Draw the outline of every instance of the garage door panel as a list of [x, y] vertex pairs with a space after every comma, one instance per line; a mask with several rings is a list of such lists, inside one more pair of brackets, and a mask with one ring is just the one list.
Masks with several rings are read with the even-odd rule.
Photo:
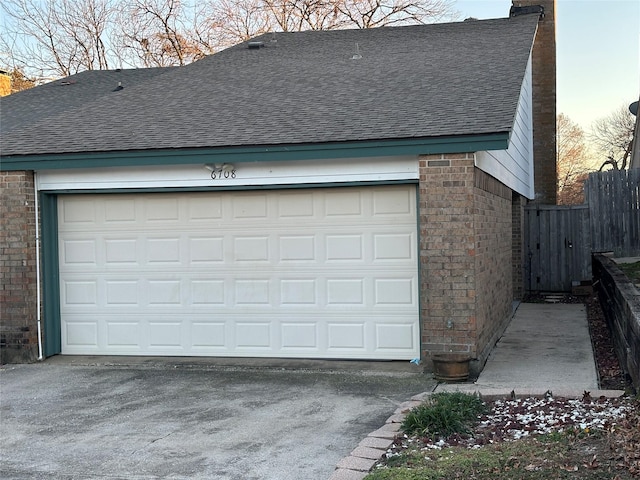
[[98, 326], [97, 322], [70, 319], [66, 324], [62, 332], [63, 339], [68, 347], [86, 349], [89, 351], [97, 349], [98, 345]]
[[95, 266], [98, 261], [98, 252], [97, 241], [94, 239], [77, 239], [71, 238], [63, 241], [62, 254], [60, 260], [63, 265], [84, 265]]
[[169, 225], [174, 225], [179, 219], [179, 197], [174, 196], [158, 195], [160, 196], [149, 197], [144, 203], [144, 220], [158, 225], [163, 223]]
[[136, 202], [132, 197], [127, 199], [119, 199], [104, 203], [104, 213], [105, 223], [111, 224], [113, 226], [120, 224], [130, 225], [135, 223], [138, 216], [136, 210]]
[[399, 306], [407, 306], [412, 308], [416, 306], [417, 302], [416, 293], [415, 279], [410, 276], [405, 278], [376, 278], [374, 281], [374, 302], [375, 306], [392, 306], [396, 308]]
[[395, 217], [400, 216], [414, 217], [412, 195], [415, 195], [414, 191], [405, 189], [389, 189], [385, 190], [380, 190], [373, 192], [373, 216], [391, 216]]
[[298, 191], [294, 192], [288, 191], [290, 192], [278, 193], [276, 202], [277, 210], [279, 218], [286, 219], [294, 218], [294, 219], [298, 220], [305, 217], [309, 218], [314, 217], [317, 210], [316, 201], [316, 197], [310, 192]]
[[222, 198], [218, 196], [201, 196], [191, 197], [186, 200], [187, 217], [188, 223], [194, 223], [209, 222], [222, 219]]
[[235, 347], [242, 349], [260, 349], [264, 350], [273, 348], [273, 344], [271, 336], [271, 331], [273, 326], [271, 322], [250, 321], [246, 320], [244, 321], [239, 321], [235, 323]]
[[164, 347], [171, 348], [182, 349], [183, 342], [182, 333], [182, 322], [178, 321], [150, 321], [148, 328], [149, 333], [148, 337], [149, 341], [149, 346], [152, 348]]
[[105, 281], [105, 307], [115, 307], [124, 306], [129, 309], [135, 308], [141, 304], [141, 298], [139, 288], [140, 283], [137, 279], [127, 280], [120, 280], [114, 279]]
[[238, 262], [269, 262], [270, 258], [271, 258], [269, 248], [269, 236], [259, 235], [261, 236], [238, 236], [233, 238], [233, 261]]
[[404, 260], [413, 261], [415, 258], [415, 246], [413, 241], [413, 237], [411, 233], [392, 233], [390, 234], [387, 233], [383, 234], [375, 234], [373, 237], [373, 252], [375, 260]]
[[170, 263], [179, 264], [181, 260], [180, 255], [181, 239], [178, 237], [166, 237], [162, 238], [147, 238], [145, 249], [146, 255], [146, 261], [151, 264], [156, 263]]
[[364, 290], [365, 278], [329, 278], [327, 281], [327, 289], [326, 304], [329, 306], [339, 306], [350, 305], [365, 306], [365, 295]]
[[194, 350], [212, 348], [218, 350], [225, 349], [228, 342], [226, 338], [226, 323], [218, 321], [216, 322], [192, 321], [191, 326], [191, 344]]
[[415, 195], [413, 186], [314, 189], [282, 191], [59, 196], [59, 210], [67, 215], [59, 223], [60, 274], [63, 354], [202, 355], [336, 358], [409, 359], [418, 356], [418, 327]]
[[315, 308], [339, 306], [373, 309], [389, 306], [414, 310], [417, 304], [417, 287], [415, 278], [396, 274], [378, 275], [381, 271], [375, 270], [356, 277], [347, 272], [339, 276], [322, 273], [313, 278], [299, 275], [287, 276], [282, 272], [277, 272], [269, 278], [262, 275], [258, 278], [249, 272], [235, 274], [237, 278], [229, 278], [230, 272], [212, 276], [208, 272], [192, 274], [191, 279], [176, 279], [174, 274], [151, 272], [143, 277], [118, 273], [92, 276], [87, 274], [67, 274], [61, 282], [61, 311], [83, 308], [88, 312], [90, 308], [119, 309], [126, 308], [130, 310], [146, 308], [155, 314], [159, 309], [178, 307], [186, 314], [204, 308], [228, 308], [234, 305], [279, 308]]
[[267, 195], [265, 194], [256, 194], [254, 193], [230, 198], [232, 207], [231, 209], [234, 220], [248, 220], [255, 221], [260, 219], [265, 220], [268, 212]]
[[271, 291], [270, 286], [271, 281], [268, 279], [244, 279], [234, 281], [234, 300], [236, 305], [245, 306], [250, 305], [271, 306], [272, 302], [270, 296]]
[[192, 306], [225, 306], [225, 281], [221, 279], [214, 279], [212, 280], [192, 280], [190, 283], [190, 289], [191, 293], [190, 297]]
[[391, 351], [404, 351], [415, 348], [414, 339], [416, 338], [415, 331], [416, 325], [412, 322], [407, 324], [395, 323], [380, 323], [376, 324], [376, 334], [375, 336], [377, 349]]
[[282, 322], [280, 327], [281, 331], [281, 349], [290, 351], [311, 350], [318, 350], [319, 344], [319, 337], [318, 326], [316, 323], [302, 322], [297, 322]]
[[329, 217], [342, 217], [346, 216], [350, 217], [362, 215], [364, 209], [363, 204], [362, 191], [355, 189], [342, 189], [329, 192], [325, 195], [325, 214]]
[[347, 260], [356, 261], [363, 261], [363, 235], [359, 234], [347, 234], [343, 235], [326, 235], [326, 261], [343, 261]]
[[62, 282], [61, 297], [61, 304], [64, 308], [85, 307], [89, 306], [93, 307], [97, 306], [98, 300], [98, 289], [96, 281], [92, 280], [66, 280]]
[[365, 352], [365, 337], [366, 323], [364, 319], [359, 322], [350, 321], [348, 322], [329, 322], [328, 327], [328, 351], [345, 350]]
[[296, 278], [294, 279], [280, 279], [279, 283], [280, 299], [280, 306], [300, 306], [305, 305], [309, 307], [316, 307], [318, 304], [318, 293], [317, 280], [314, 278]]
[[138, 249], [138, 239], [134, 237], [126, 238], [121, 237], [119, 238], [104, 238], [105, 267], [116, 265], [126, 264], [128, 268], [138, 264], [138, 260], [140, 257], [140, 253]]
[[315, 245], [316, 245], [316, 237], [312, 235], [280, 235], [278, 238], [278, 254], [277, 258], [279, 263], [286, 262], [314, 262], [318, 261]]
[[188, 238], [189, 263], [192, 264], [209, 264], [224, 262], [224, 238], [219, 236], [195, 237], [191, 236]]
[[83, 224], [81, 228], [85, 228], [91, 224], [95, 224], [98, 220], [97, 214], [94, 201], [90, 200], [86, 201], [68, 202], [62, 206], [59, 216], [61, 223], [69, 228], [73, 228], [74, 224]]
[[148, 280], [147, 285], [148, 305], [152, 307], [155, 306], [182, 306], [182, 282], [179, 280], [167, 280], [160, 279], [156, 280]]

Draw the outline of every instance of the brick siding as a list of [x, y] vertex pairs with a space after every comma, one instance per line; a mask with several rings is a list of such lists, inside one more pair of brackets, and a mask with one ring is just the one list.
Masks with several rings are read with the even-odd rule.
[[511, 315], [513, 298], [512, 245], [512, 190], [482, 171], [475, 170], [474, 211], [475, 234], [477, 243], [475, 259], [476, 291], [476, 328], [477, 332], [475, 357], [483, 365], [495, 342], [504, 329]]
[[477, 360], [476, 367], [481, 368], [496, 336], [504, 327], [510, 316], [513, 297], [512, 264], [512, 191], [490, 176], [474, 167], [474, 154], [424, 155], [419, 160], [419, 226], [420, 276], [422, 347], [427, 370], [431, 368], [430, 355], [444, 352], [464, 353]]
[[512, 208], [512, 277], [514, 279], [513, 288], [513, 296], [514, 300], [520, 300], [524, 297], [525, 291], [525, 265], [524, 236], [525, 231], [524, 218], [524, 207], [526, 204], [526, 198], [513, 191]]
[[0, 363], [32, 362], [36, 360], [38, 352], [37, 343], [37, 316], [35, 230], [35, 201], [33, 172], [0, 172], [0, 312]]

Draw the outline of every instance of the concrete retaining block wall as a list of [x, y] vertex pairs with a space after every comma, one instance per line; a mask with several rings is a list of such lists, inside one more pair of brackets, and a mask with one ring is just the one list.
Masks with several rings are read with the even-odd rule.
[[612, 332], [615, 350], [622, 367], [631, 378], [635, 388], [640, 390], [640, 292], [628, 279], [613, 260], [601, 254], [595, 254], [593, 258], [593, 274], [598, 295], [609, 326]]

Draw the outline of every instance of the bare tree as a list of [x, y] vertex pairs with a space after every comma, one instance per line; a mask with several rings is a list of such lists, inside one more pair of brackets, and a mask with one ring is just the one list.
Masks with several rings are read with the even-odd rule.
[[11, 20], [10, 29], [3, 34], [2, 43], [3, 49], [9, 49], [12, 66], [37, 77], [42, 80], [52, 77], [67, 76], [83, 70], [104, 69], [109, 68], [114, 55], [110, 48], [110, 36], [113, 30], [113, 19], [115, 0], [59, 0], [43, 2], [36, 0], [4, 0], [2, 7], [3, 11]]
[[234, 43], [268, 31], [329, 30], [343, 28], [370, 28], [394, 24], [425, 23], [457, 18], [457, 13], [453, 8], [453, 0], [391, 0], [384, 2], [376, 0], [222, 0], [214, 7], [216, 22], [211, 22], [224, 31], [224, 37]]
[[291, 31], [348, 28], [368, 28], [401, 23], [424, 23], [456, 18], [452, 0], [306, 0], [203, 0], [199, 2], [183, 0], [3, 0], [0, 8], [9, 21], [4, 23], [9, 26], [0, 35], [0, 50], [8, 53], [9, 59], [0, 59], [6, 70], [18, 69], [30, 77], [43, 79], [70, 75], [83, 70], [104, 69], [124, 66], [143, 67], [184, 65], [236, 43], [269, 31]]
[[338, 8], [347, 20], [347, 25], [362, 28], [370, 28], [395, 24], [435, 22], [452, 17], [451, 1], [447, 0], [414, 1], [410, 0], [393, 0], [384, 2], [380, 0], [342, 0]]
[[589, 154], [586, 142], [585, 132], [578, 124], [574, 122], [565, 114], [558, 114], [557, 121], [557, 201], [559, 205], [575, 205], [584, 203], [584, 183], [590, 170], [588, 166]]
[[300, 1], [292, 0], [262, 0], [262, 15], [271, 19], [271, 23], [276, 26], [275, 30], [283, 31], [326, 30], [338, 28], [342, 27], [346, 25], [346, 19], [343, 17], [341, 8], [344, 2], [340, 0], [304, 0]]
[[146, 67], [157, 67], [183, 65], [193, 62], [212, 52], [215, 47], [208, 44], [203, 33], [207, 26], [198, 24], [199, 12], [193, 4], [186, 5], [182, 0], [134, 0], [129, 6], [122, 11], [123, 15], [118, 22], [120, 29], [121, 48], [123, 52], [127, 52], [131, 63], [135, 66], [141, 64]]
[[631, 152], [635, 125], [635, 118], [629, 110], [627, 105], [621, 105], [609, 115], [595, 121], [592, 125], [592, 131], [589, 139], [596, 145], [601, 155], [606, 158], [600, 168], [600, 172], [609, 164], [613, 170], [622, 170], [628, 167]]
[[210, 26], [219, 42], [219, 47], [226, 47], [246, 40], [254, 36], [262, 34], [273, 30], [273, 20], [269, 15], [265, 15], [264, 5], [262, 0], [219, 0], [216, 4], [212, 6], [209, 21]]

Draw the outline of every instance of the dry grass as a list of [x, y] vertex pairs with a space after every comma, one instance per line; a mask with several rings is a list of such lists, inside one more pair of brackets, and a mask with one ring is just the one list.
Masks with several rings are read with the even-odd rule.
[[640, 260], [639, 262], [622, 264], [617, 265], [620, 270], [624, 272], [626, 276], [630, 279], [632, 283], [636, 284], [640, 284]]

